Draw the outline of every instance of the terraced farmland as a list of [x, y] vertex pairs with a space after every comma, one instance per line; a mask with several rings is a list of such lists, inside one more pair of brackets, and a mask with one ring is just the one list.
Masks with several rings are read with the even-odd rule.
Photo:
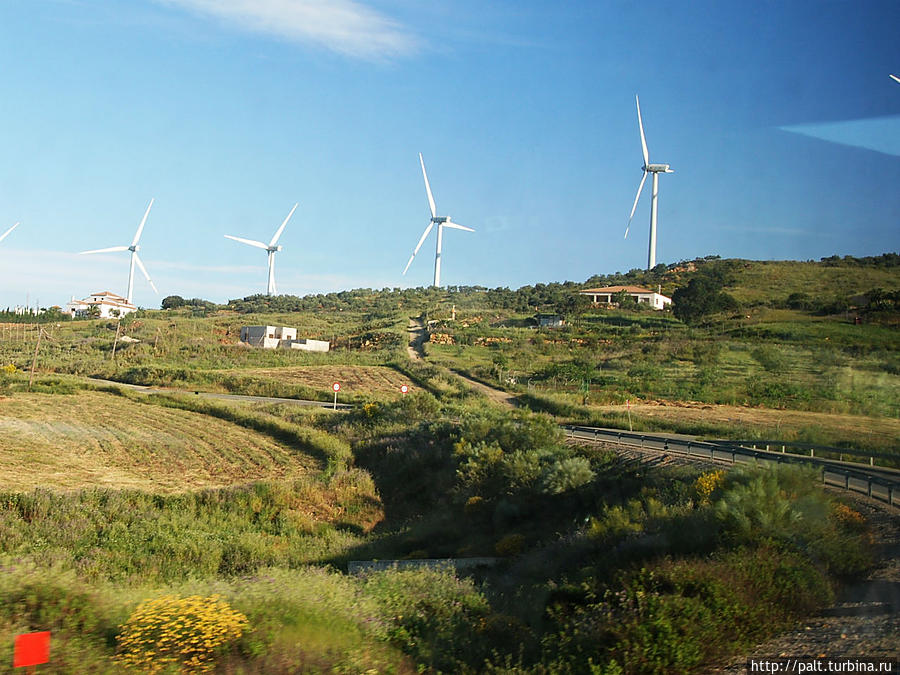
[[282, 446], [269, 437], [222, 420], [192, 412], [139, 403], [114, 395], [97, 392], [80, 392], [72, 395], [20, 394], [12, 398], [0, 399], [0, 486], [5, 490], [28, 490], [37, 486], [65, 489], [92, 487], [132, 488], [157, 492], [180, 492], [201, 488], [219, 487], [263, 479], [295, 478], [319, 469], [318, 462], [313, 458]]

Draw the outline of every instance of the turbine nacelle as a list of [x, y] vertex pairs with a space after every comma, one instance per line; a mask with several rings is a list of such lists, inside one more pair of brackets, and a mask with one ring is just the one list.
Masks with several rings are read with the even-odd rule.
[[266, 249], [270, 252], [279, 252], [283, 250], [283, 248], [280, 244], [276, 246], [270, 246]]
[[659, 173], [673, 173], [674, 171], [670, 169], [670, 165], [666, 164], [648, 164], [641, 168], [645, 171]]
[[431, 219], [433, 223], [438, 224], [442, 224], [447, 223], [451, 221], [451, 216], [446, 216], [448, 217], [434, 217]]

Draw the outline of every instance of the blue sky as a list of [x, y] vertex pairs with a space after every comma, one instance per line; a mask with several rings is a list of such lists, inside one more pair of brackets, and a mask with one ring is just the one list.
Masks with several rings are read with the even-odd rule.
[[514, 287], [541, 281], [583, 280], [591, 275], [645, 266], [651, 195], [646, 185], [627, 241], [623, 227], [641, 176], [642, 161], [634, 101], [639, 93], [651, 161], [670, 163], [675, 173], [660, 177], [658, 262], [708, 255], [762, 259], [816, 259], [833, 254], [872, 255], [900, 249], [900, 90], [888, 73], [900, 74], [900, 3], [889, 2], [763, 1], [558, 2], [441, 0], [3, 0], [0, 11], [0, 233], [19, 220], [22, 224], [0, 244], [0, 305], [61, 303], [103, 288], [124, 294], [129, 262], [125, 253], [78, 257], [77, 251], [129, 244], [151, 197], [155, 199], [141, 242], [141, 256], [161, 294], [136, 279], [135, 302], [153, 308], [169, 293], [220, 301], [266, 290], [265, 253], [223, 238], [224, 233], [267, 242], [296, 201], [301, 203], [282, 236], [276, 266], [279, 292], [301, 294], [356, 288], [428, 285], [433, 273], [434, 240], [427, 241], [405, 277], [400, 274], [430, 215], [416, 153], [423, 152], [438, 210], [477, 232], [445, 231], [442, 282]]

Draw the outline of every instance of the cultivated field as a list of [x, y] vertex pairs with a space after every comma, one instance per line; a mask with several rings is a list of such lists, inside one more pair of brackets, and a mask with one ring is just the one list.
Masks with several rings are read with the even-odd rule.
[[29, 490], [37, 486], [64, 489], [95, 487], [131, 488], [157, 492], [174, 492], [239, 484], [261, 479], [301, 477], [318, 468], [318, 461], [286, 448], [267, 436], [219, 419], [191, 412], [135, 402], [112, 394], [85, 391], [74, 394], [16, 394], [13, 398], [0, 398], [0, 483], [4, 490]]
[[335, 365], [333, 366], [292, 366], [277, 368], [252, 368], [224, 371], [230, 375], [238, 375], [269, 380], [286, 385], [300, 385], [319, 390], [330, 390], [334, 382], [341, 383], [341, 395], [390, 394], [400, 395], [400, 388], [403, 384], [412, 387], [412, 382], [405, 376], [388, 367], [368, 366]]

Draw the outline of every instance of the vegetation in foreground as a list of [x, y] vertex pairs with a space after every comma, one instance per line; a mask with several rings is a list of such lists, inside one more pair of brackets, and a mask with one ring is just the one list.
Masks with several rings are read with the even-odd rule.
[[[566, 445], [550, 418], [480, 409], [449, 387], [445, 401], [423, 392], [394, 403], [372, 403], [344, 416], [273, 405], [247, 409], [177, 398], [155, 397], [130, 402], [139, 408], [195, 407], [195, 413], [256, 427], [260, 433], [322, 442], [325, 471], [298, 481], [268, 480], [249, 485], [168, 495], [97, 488], [67, 493], [47, 489], [0, 494], [0, 645], [10, 645], [14, 634], [42, 628], [54, 631], [54, 672], [112, 672], [160, 667], [158, 672], [367, 672], [628, 672], [695, 672], [830, 602], [835, 584], [858, 573], [868, 565], [869, 537], [859, 514], [823, 495], [811, 477], [795, 470], [728, 473], [675, 469], [648, 472], [608, 454]], [[348, 559], [472, 556], [499, 557], [498, 567], [462, 580], [450, 570], [396, 570], [349, 577], [342, 572]], [[174, 621], [172, 607], [189, 607]], [[340, 443], [350, 443], [354, 455], [342, 453]]]
[[[0, 495], [0, 660], [11, 657], [12, 636], [31, 630], [53, 630], [54, 672], [361, 672], [699, 673], [829, 603], [837, 586], [860, 575], [871, 562], [872, 541], [859, 513], [826, 495], [799, 469], [729, 472], [642, 467], [605, 452], [565, 445], [555, 423], [562, 417], [627, 424], [614, 408], [624, 400], [750, 405], [825, 415], [869, 415], [889, 431], [897, 410], [896, 255], [870, 260], [830, 260], [817, 264], [709, 260], [589, 280], [584, 285], [659, 283], [668, 294], [702, 278], [674, 316], [625, 307], [594, 312], [571, 298], [579, 285], [567, 283], [508, 289], [358, 291], [310, 298], [246, 298], [223, 309], [195, 300], [122, 320], [47, 323], [35, 383], [26, 383], [37, 336], [15, 325], [0, 326], [0, 379], [4, 462], [13, 468], [27, 459], [6, 445], [27, 437], [32, 464], [50, 460], [54, 447], [77, 449], [83, 481], [69, 484], [63, 471], [44, 475], [45, 488], [7, 487]], [[84, 383], [82, 375], [173, 387], [329, 400], [328, 379], [338, 369], [359, 379], [355, 411], [342, 415], [281, 405], [231, 405], [190, 396], [138, 395]], [[181, 491], [152, 478], [121, 490], [91, 484], [91, 471], [115, 458], [145, 457], [148, 473], [222, 455], [215, 476]], [[330, 338], [337, 349], [326, 355], [251, 350], [234, 345], [238, 326], [256, 323], [296, 325], [309, 337]], [[352, 577], [343, 573], [349, 559], [492, 556], [498, 565], [462, 578], [448, 569], [389, 570]], [[529, 407], [558, 417], [490, 410], [446, 369], [452, 368], [520, 394]], [[407, 316], [421, 313], [436, 341], [427, 346], [429, 364], [409, 363], [403, 351]], [[568, 327], [553, 332], [532, 327], [536, 310], [563, 312]], [[724, 425], [701, 433], [748, 436], [746, 426]], [[110, 430], [95, 446], [84, 446], [91, 425]], [[403, 398], [390, 388], [393, 377], [416, 392]], [[180, 428], [170, 444], [152, 428]], [[122, 329], [139, 342], [116, 344], [115, 333]], [[821, 298], [808, 294], [813, 273]], [[804, 433], [793, 421], [781, 433]], [[30, 437], [9, 431], [24, 424]]]

